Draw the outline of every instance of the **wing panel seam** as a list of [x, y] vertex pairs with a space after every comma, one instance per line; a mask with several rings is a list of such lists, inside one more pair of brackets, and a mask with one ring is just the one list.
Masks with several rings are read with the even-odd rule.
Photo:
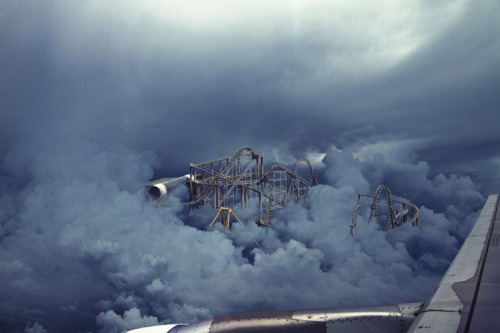
[[492, 220], [490, 226], [487, 244], [486, 245], [484, 257], [481, 266], [478, 277], [478, 282], [476, 286], [473, 298], [468, 316], [466, 325], [464, 331], [469, 332], [470, 327], [472, 320], [477, 299], [481, 283], [481, 281], [489, 250], [491, 240], [498, 212], [498, 207], [500, 196], [497, 196], [495, 207], [492, 216]]

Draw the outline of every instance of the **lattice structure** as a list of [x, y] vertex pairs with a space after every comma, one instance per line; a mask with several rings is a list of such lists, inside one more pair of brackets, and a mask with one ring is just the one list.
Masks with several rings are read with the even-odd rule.
[[[224, 207], [232, 207], [239, 203], [243, 209], [250, 198], [255, 197], [259, 199], [260, 215], [253, 220], [262, 225], [267, 225], [274, 209], [281, 208], [291, 198], [297, 199], [301, 196], [307, 195], [308, 189], [317, 183], [311, 163], [306, 158], [299, 158], [295, 164], [293, 171], [281, 165], [273, 165], [264, 170], [263, 154], [254, 152], [250, 147], [243, 147], [232, 155], [199, 163], [191, 163], [187, 184], [190, 190], [191, 199], [187, 204], [193, 207], [198, 207], [202, 205], [209, 205], [217, 209]], [[300, 163], [307, 165], [309, 181], [297, 174], [297, 170]]]
[[231, 207], [240, 202], [243, 208], [252, 194], [253, 193], [249, 190], [259, 183], [263, 170], [263, 155], [255, 153], [251, 148], [243, 147], [234, 154], [229, 156], [199, 163], [190, 163], [190, 174], [192, 179], [197, 181], [189, 181], [189, 187], [191, 195], [191, 199], [187, 204], [191, 206], [210, 205], [217, 209], [223, 206], [227, 207]]
[[389, 189], [386, 185], [380, 185], [376, 190], [374, 194], [368, 193], [358, 193], [358, 204], [353, 214], [351, 229], [352, 236], [357, 226], [357, 220], [358, 214], [362, 214], [366, 210], [366, 206], [361, 204], [361, 198], [367, 198], [371, 203], [370, 207], [371, 209], [369, 220], [370, 225], [374, 221], [378, 224], [378, 229], [387, 232], [394, 227], [398, 227], [409, 221], [414, 226], [419, 226], [419, 209], [413, 204], [405, 200], [393, 197]]

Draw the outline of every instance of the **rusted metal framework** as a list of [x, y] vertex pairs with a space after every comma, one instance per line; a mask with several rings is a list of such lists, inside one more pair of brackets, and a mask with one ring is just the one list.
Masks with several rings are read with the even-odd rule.
[[221, 224], [225, 227], [223, 229], [230, 228], [233, 222], [232, 218], [234, 218], [238, 223], [244, 227], [244, 226], [237, 216], [235, 214], [231, 207], [220, 207], [217, 214], [207, 229], [207, 232], [213, 226], [219, 216], [220, 216], [220, 220]]
[[[281, 165], [273, 165], [264, 170], [263, 154], [257, 153], [250, 147], [242, 147], [235, 154], [228, 156], [199, 163], [190, 163], [190, 174], [187, 184], [190, 191], [190, 201], [186, 203], [192, 207], [198, 207], [202, 205], [209, 205], [217, 209], [224, 207], [232, 207], [237, 204], [241, 204], [242, 209], [246, 206], [250, 198], [255, 197], [259, 199], [260, 215], [253, 220], [262, 225], [267, 225], [274, 209], [280, 208], [292, 198], [296, 200], [301, 196], [307, 195], [309, 188], [318, 184], [311, 163], [305, 158], [300, 158], [296, 161], [292, 171]], [[298, 175], [298, 168], [303, 163], [307, 168], [307, 180]]]
[[351, 234], [353, 235], [357, 225], [358, 214], [362, 214], [366, 210], [366, 206], [360, 203], [362, 198], [367, 198], [371, 203], [370, 207], [371, 211], [368, 222], [371, 224], [375, 220], [378, 226], [378, 229], [387, 232], [394, 227], [398, 227], [409, 221], [414, 226], [419, 226], [419, 209], [412, 203], [405, 200], [393, 197], [389, 189], [386, 185], [380, 185], [373, 194], [369, 193], [358, 193], [358, 204], [353, 214], [351, 229]]

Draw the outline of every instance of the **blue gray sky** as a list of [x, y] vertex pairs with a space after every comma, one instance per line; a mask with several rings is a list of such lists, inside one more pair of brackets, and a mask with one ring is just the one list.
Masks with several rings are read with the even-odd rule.
[[[347, 306], [421, 300], [430, 294], [466, 236], [487, 195], [500, 191], [499, 113], [500, 101], [500, 4], [496, 1], [360, 1], [125, 1], [115, 2], [19, 1], [0, 2], [0, 283], [0, 330], [4, 332], [115, 332], [156, 323], [189, 322], [229, 313], [246, 311]], [[143, 185], [150, 179], [188, 174], [190, 163], [229, 155], [244, 145], [264, 154], [266, 163], [290, 164], [303, 155], [312, 161], [321, 184], [308, 197], [277, 212], [270, 228], [262, 229], [250, 224], [244, 229], [201, 231], [216, 213], [208, 209], [189, 212], [180, 205], [164, 208], [152, 207], [143, 199]], [[404, 226], [387, 234], [371, 230], [362, 218], [355, 242], [347, 235], [358, 191], [373, 191], [379, 184], [388, 184], [393, 193], [414, 202], [421, 210], [421, 227]], [[256, 204], [239, 213], [242, 218], [255, 215]], [[252, 238], [263, 245], [254, 249]]]

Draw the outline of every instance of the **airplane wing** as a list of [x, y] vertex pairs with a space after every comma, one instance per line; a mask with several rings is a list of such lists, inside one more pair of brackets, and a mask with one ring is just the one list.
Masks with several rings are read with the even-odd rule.
[[416, 303], [352, 308], [246, 313], [219, 317], [188, 325], [181, 324], [137, 329], [128, 333], [267, 333], [291, 332], [291, 333], [375, 332], [500, 332], [500, 287], [500, 222], [496, 224], [499, 201], [499, 195], [490, 195], [472, 230], [432, 296], [426, 303]]
[[214, 318], [194, 324], [186, 325], [181, 324], [173, 327], [159, 326], [132, 330], [127, 333], [231, 333], [307, 333], [344, 332], [400, 332], [408, 329], [424, 303], [409, 303], [405, 304], [366, 307], [325, 309], [317, 310], [285, 311], [258, 312], [237, 314]]
[[498, 213], [499, 195], [490, 195], [481, 213], [469, 235], [431, 298], [426, 304], [412, 325], [409, 332], [500, 332], [500, 272], [500, 225]]

